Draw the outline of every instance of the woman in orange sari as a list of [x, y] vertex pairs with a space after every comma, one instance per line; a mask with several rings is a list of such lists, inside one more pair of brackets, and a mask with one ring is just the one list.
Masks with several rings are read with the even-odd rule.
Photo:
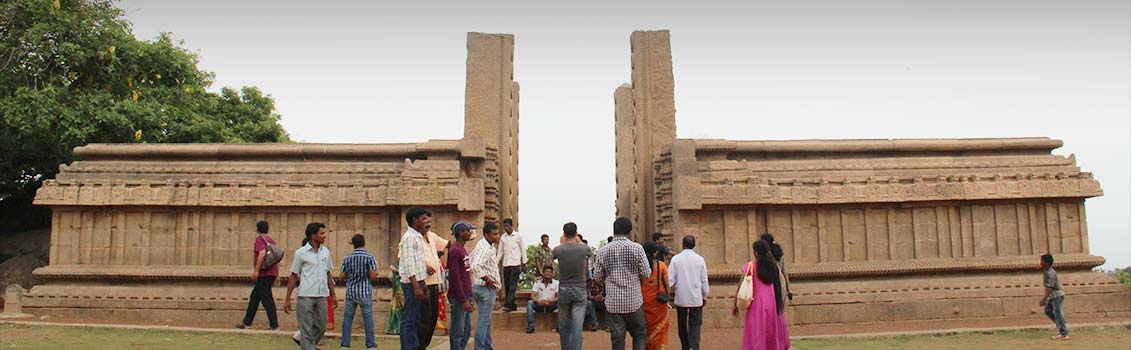
[[668, 273], [666, 264], [658, 256], [660, 248], [657, 243], [649, 241], [645, 243], [643, 247], [652, 269], [652, 275], [641, 281], [641, 288], [643, 299], [643, 306], [645, 314], [647, 337], [646, 350], [668, 350], [668, 343], [669, 319], [668, 313], [669, 309], [667, 302], [670, 296], [666, 282]]

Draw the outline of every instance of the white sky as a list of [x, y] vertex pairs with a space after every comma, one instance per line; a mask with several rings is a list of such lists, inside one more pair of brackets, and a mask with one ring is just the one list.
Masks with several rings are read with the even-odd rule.
[[1109, 259], [1104, 268], [1131, 266], [1131, 2], [1124, 0], [1064, 1], [749, 1], [738, 4], [714, 1], [666, 3], [662, 1], [541, 3], [536, 1], [402, 2], [156, 1], [120, 2], [140, 39], [170, 31], [201, 56], [201, 68], [217, 73], [214, 87], [254, 85], [274, 97], [284, 126], [296, 140], [310, 142], [414, 142], [462, 137], [466, 31], [515, 33], [515, 79], [521, 83], [520, 188], [521, 228], [530, 244], [543, 232], [555, 236], [564, 222], [573, 220], [590, 240], [609, 235], [615, 202], [612, 90], [630, 80], [629, 34], [636, 29], [671, 29], [676, 83], [677, 133], [683, 138], [768, 139], [973, 137], [1049, 136], [1066, 142], [1057, 154], [1076, 154], [1080, 168], [1096, 173], [1106, 195], [1086, 201], [1091, 252]]

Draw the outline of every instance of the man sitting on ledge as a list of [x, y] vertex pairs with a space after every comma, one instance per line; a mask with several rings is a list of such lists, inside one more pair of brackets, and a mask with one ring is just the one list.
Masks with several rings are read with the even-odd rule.
[[[553, 279], [554, 275], [554, 271], [552, 266], [544, 266], [542, 269], [542, 278], [533, 284], [531, 298], [527, 304], [527, 333], [534, 333], [534, 312], [554, 312], [557, 308], [558, 288], [559, 282]], [[555, 321], [555, 331], [557, 330]]]

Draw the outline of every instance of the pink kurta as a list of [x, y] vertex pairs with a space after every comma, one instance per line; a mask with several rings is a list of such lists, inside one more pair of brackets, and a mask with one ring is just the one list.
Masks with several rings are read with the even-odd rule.
[[[763, 282], [757, 278], [756, 269], [753, 273], [754, 288], [753, 299], [750, 306], [746, 313], [742, 338], [742, 350], [783, 350], [789, 348], [789, 339], [782, 320], [776, 310], [774, 285]], [[747, 264], [742, 267], [742, 273], [746, 273], [747, 269], [757, 265]]]

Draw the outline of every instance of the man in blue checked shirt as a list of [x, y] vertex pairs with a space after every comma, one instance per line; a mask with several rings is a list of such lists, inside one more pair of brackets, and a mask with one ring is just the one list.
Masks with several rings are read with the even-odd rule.
[[341, 269], [342, 274], [346, 279], [347, 291], [343, 319], [341, 348], [349, 350], [351, 341], [352, 323], [356, 308], [360, 306], [364, 324], [366, 344], [366, 349], [375, 349], [379, 346], [375, 342], [372, 306], [372, 281], [376, 280], [378, 272], [374, 257], [364, 249], [366, 239], [360, 234], [355, 234], [350, 241], [355, 250], [343, 258]]

